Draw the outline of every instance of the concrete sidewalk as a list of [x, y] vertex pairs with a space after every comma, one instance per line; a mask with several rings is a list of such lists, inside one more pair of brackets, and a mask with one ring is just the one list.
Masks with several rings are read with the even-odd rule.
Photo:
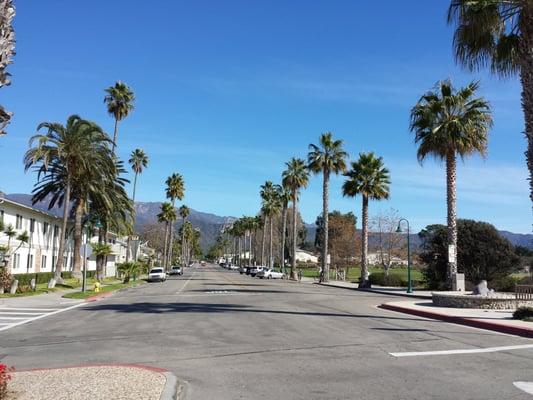
[[69, 289], [29, 296], [13, 297], [0, 298], [0, 307], [6, 307], [21, 308], [25, 307], [29, 308], [34, 307], [45, 307], [49, 308], [62, 307], [75, 304], [84, 300], [63, 298], [62, 296], [68, 293], [79, 291], [79, 287], [74, 289]]
[[406, 300], [386, 303], [379, 306], [380, 308], [427, 318], [440, 320], [453, 323], [515, 335], [524, 337], [533, 338], [533, 322], [529, 322], [513, 319], [511, 310], [492, 310], [438, 307], [434, 305], [429, 301]]
[[394, 287], [380, 286], [374, 286], [371, 288], [363, 289], [359, 289], [357, 283], [350, 282], [346, 281], [330, 281], [326, 283], [319, 283], [312, 278], [302, 278], [302, 282], [311, 283], [316, 283], [321, 285], [346, 289], [366, 291], [376, 293], [395, 296], [401, 296], [418, 299], [432, 299], [432, 291], [426, 290], [413, 290], [413, 293], [406, 293], [407, 288]]

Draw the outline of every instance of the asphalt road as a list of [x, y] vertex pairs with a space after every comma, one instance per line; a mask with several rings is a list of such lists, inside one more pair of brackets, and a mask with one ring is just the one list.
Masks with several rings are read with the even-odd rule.
[[102, 363], [136, 363], [166, 368], [188, 382], [190, 399], [204, 400], [247, 399], [463, 399], [533, 399], [512, 384], [517, 381], [533, 382], [533, 348], [528, 348], [472, 354], [424, 355], [397, 358], [389, 353], [471, 349], [516, 345], [532, 345], [533, 341], [377, 309], [375, 305], [398, 298], [307, 284], [255, 279], [213, 266], [188, 268], [184, 276], [127, 290], [109, 298], [17, 327], [0, 333], [0, 360], [19, 369]]

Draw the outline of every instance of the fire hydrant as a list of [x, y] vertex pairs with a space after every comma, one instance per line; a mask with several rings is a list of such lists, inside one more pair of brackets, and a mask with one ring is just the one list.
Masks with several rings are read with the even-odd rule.
[[99, 283], [101, 282], [96, 282], [94, 286], [94, 292], [97, 293], [100, 291], [101, 284]]

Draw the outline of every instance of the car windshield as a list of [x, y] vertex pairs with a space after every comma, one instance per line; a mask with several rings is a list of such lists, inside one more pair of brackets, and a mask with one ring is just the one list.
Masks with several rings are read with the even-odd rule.
[[173, 266], [172, 269], [174, 270], [178, 270], [182, 267], [177, 266]]
[[159, 268], [160, 269], [153, 269], [149, 272], [152, 273], [162, 273], [163, 271], [163, 270]]

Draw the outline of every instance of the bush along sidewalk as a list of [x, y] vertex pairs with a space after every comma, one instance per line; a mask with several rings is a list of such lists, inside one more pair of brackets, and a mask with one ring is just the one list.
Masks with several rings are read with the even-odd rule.
[[526, 321], [533, 322], [533, 307], [518, 307], [513, 314], [513, 318]]
[[104, 293], [114, 292], [125, 288], [134, 287], [139, 285], [145, 283], [145, 280], [136, 279], [137, 280], [124, 283], [119, 281], [112, 283], [104, 284], [97, 288], [95, 284], [88, 286], [88, 290], [84, 292], [80, 291], [72, 292], [63, 295], [64, 298], [77, 299], [87, 299], [91, 297], [97, 296]]
[[9, 398], [8, 383], [11, 379], [11, 375], [9, 374], [15, 369], [7, 367], [5, 364], [0, 364], [0, 400], [6, 400]]

